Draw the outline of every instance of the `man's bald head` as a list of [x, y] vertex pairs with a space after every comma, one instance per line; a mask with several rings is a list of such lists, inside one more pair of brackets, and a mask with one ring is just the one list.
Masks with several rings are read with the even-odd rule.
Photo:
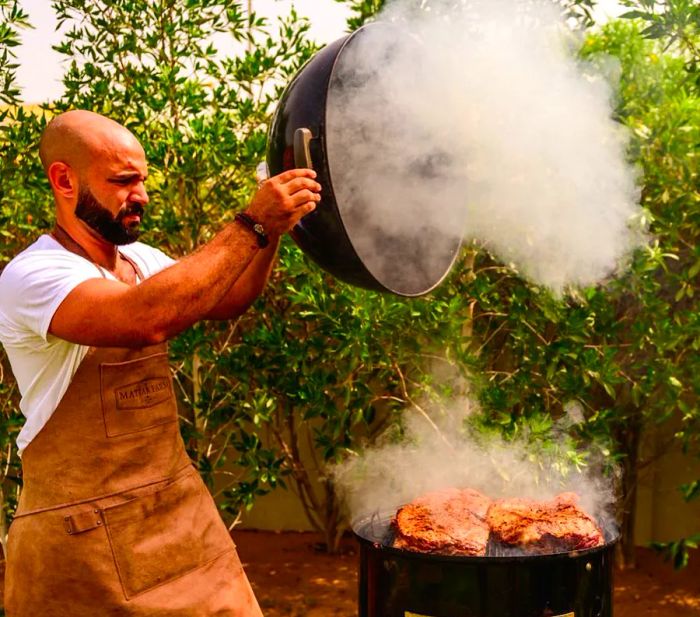
[[64, 162], [80, 175], [94, 160], [112, 157], [124, 149], [130, 150], [136, 148], [142, 150], [140, 145], [132, 133], [122, 125], [102, 115], [87, 110], [72, 110], [54, 117], [45, 128], [40, 141], [39, 153], [44, 170], [48, 172], [50, 166], [55, 162]]
[[114, 245], [125, 244], [136, 240], [140, 232], [139, 228], [148, 196], [145, 187], [147, 168], [144, 150], [131, 132], [123, 126], [101, 115], [86, 110], [75, 110], [56, 116], [47, 126], [40, 141], [40, 156], [55, 198], [57, 223], [69, 232], [80, 235], [86, 233]]

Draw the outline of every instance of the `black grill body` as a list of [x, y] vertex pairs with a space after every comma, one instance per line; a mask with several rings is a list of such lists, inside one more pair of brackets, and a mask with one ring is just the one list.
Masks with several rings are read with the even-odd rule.
[[546, 555], [510, 557], [470, 557], [435, 555], [408, 551], [387, 546], [371, 532], [372, 522], [354, 528], [360, 545], [359, 592], [359, 617], [612, 617], [613, 564], [615, 539], [600, 547], [584, 551]]

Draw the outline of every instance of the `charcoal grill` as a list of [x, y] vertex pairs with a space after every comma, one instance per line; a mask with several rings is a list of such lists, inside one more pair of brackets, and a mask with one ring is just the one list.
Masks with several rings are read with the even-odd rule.
[[353, 525], [360, 546], [359, 591], [359, 617], [612, 617], [613, 559], [617, 534], [606, 533], [606, 545], [587, 550], [547, 555], [479, 557], [436, 555], [391, 548], [390, 516], [372, 516]]

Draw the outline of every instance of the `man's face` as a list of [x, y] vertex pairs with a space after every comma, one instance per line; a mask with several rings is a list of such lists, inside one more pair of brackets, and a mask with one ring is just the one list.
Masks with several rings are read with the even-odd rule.
[[115, 245], [124, 245], [136, 241], [141, 233], [140, 226], [144, 212], [144, 207], [149, 201], [144, 185], [147, 174], [147, 167], [143, 150], [135, 139], [119, 135], [107, 143], [103, 151], [98, 151], [80, 184], [75, 212], [76, 217], [80, 219], [106, 241]]
[[122, 205], [116, 215], [98, 201], [87, 186], [83, 186], [80, 190], [75, 212], [76, 216], [83, 221], [109, 243], [116, 245], [125, 245], [135, 242], [141, 234], [140, 224], [144, 209], [142, 204], [134, 202], [129, 202]]

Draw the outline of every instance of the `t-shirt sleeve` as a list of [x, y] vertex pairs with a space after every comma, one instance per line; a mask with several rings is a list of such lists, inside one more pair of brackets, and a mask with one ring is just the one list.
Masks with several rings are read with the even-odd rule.
[[0, 278], [0, 308], [5, 318], [18, 327], [30, 330], [46, 340], [50, 323], [56, 310], [70, 292], [81, 283], [87, 280], [101, 277], [100, 272], [95, 265], [82, 258], [67, 251], [57, 251], [32, 251], [15, 259], [4, 269]]

